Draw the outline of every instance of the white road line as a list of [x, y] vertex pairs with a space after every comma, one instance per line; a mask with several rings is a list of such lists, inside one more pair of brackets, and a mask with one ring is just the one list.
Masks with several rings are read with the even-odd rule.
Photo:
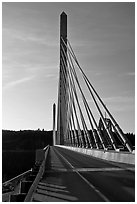
[[[87, 172], [85, 171], [89, 172], [87, 171], [94, 172], [99, 172], [114, 171], [124, 171], [126, 170], [119, 167], [107, 167], [105, 168], [77, 168], [75, 169], [79, 172]], [[128, 170], [135, 170], [135, 168], [128, 168]]]
[[[125, 171], [125, 169], [119, 168], [74, 168], [67, 170], [69, 169], [63, 168], [52, 168], [52, 170], [47, 170], [45, 171], [49, 173], [52, 172], [76, 172], [74, 171], [83, 172], [111, 172], [114, 171], [112, 172], [117, 171]], [[134, 168], [130, 168], [129, 170], [136, 170]]]
[[92, 184], [84, 177], [79, 173], [71, 163], [62, 155], [57, 151], [59, 150], [53, 150], [56, 151], [65, 161], [65, 162], [69, 164], [73, 170], [75, 169], [75, 172], [89, 185], [102, 199], [106, 202], [112, 202], [104, 195]]

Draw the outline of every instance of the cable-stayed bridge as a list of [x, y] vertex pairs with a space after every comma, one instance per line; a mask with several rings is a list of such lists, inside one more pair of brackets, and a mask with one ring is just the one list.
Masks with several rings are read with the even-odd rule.
[[63, 12], [60, 17], [60, 66], [59, 75], [58, 96], [57, 119], [57, 131], [55, 131], [55, 103], [53, 107], [53, 146], [48, 146], [36, 152], [36, 159], [34, 167], [29, 171], [9, 181], [5, 182], [5, 186], [12, 182], [13, 189], [9, 193], [3, 194], [3, 201], [11, 201], [16, 202], [20, 201], [29, 202], [82, 202], [116, 202], [135, 201], [135, 180], [134, 176], [135, 153], [134, 148], [109, 110], [102, 100], [80, 65], [72, 47], [67, 37], [67, 15]]
[[[57, 144], [71, 145], [73, 146], [91, 148], [102, 149], [106, 150], [109, 148], [113, 149], [118, 152], [118, 143], [122, 145], [127, 151], [131, 152], [133, 151], [133, 147], [125, 136], [118, 124], [99, 96], [95, 89], [82, 69], [70, 44], [67, 38], [67, 17], [65, 13], [62, 13], [61, 17], [60, 46], [60, 76], [59, 80], [58, 103], [57, 131], [57, 136], [56, 140]], [[82, 77], [89, 92], [88, 96], [90, 96], [92, 101], [95, 105], [91, 109], [85, 96], [81, 85], [76, 71], [76, 67], [79, 70]], [[99, 125], [92, 112], [93, 109], [97, 111], [100, 119], [99, 121]], [[105, 118], [102, 113], [106, 112], [109, 118]], [[90, 127], [91, 131], [89, 133], [87, 122], [89, 122]], [[87, 116], [87, 119], [84, 114], [84, 112]], [[81, 94], [81, 98], [79, 97]], [[84, 108], [85, 110], [81, 109]]]

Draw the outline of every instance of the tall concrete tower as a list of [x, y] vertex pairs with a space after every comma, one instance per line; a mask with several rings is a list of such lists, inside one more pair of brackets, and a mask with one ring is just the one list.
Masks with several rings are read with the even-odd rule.
[[55, 128], [55, 124], [56, 110], [56, 106], [54, 102], [53, 107], [53, 146], [56, 145], [56, 135]]
[[67, 91], [67, 59], [66, 54], [67, 56], [67, 47], [66, 49], [67, 41], [67, 16], [65, 12], [62, 12], [60, 16], [60, 68], [59, 79], [58, 96], [58, 106], [57, 129], [57, 144], [64, 144], [64, 136], [66, 128], [67, 121], [67, 117], [66, 113], [67, 113], [66, 109]]

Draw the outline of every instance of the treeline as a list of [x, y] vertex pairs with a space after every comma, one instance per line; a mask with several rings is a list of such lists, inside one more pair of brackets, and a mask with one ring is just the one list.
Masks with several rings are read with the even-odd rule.
[[41, 132], [38, 128], [38, 130], [24, 130], [18, 131], [2, 130], [2, 149], [5, 150], [35, 150], [40, 148], [44, 148], [47, 144], [52, 145], [53, 141], [52, 136], [52, 131], [46, 131], [42, 130]]
[[131, 133], [127, 133], [125, 134], [126, 136], [133, 146], [135, 146], [135, 134]]
[[[124, 134], [130, 142], [132, 146], [135, 146], [135, 134], [131, 133], [127, 133], [125, 134]], [[100, 130], [104, 140], [106, 144], [111, 144], [111, 142], [110, 138], [109, 138], [107, 133], [106, 130]], [[122, 139], [118, 136], [119, 135], [114, 132], [112, 132], [113, 137], [115, 140], [117, 145], [122, 145], [123, 143]], [[90, 129], [89, 133], [92, 140], [93, 142], [94, 140], [94, 139], [92, 131]], [[99, 137], [97, 137], [99, 144], [100, 145], [101, 145], [101, 141], [100, 141]], [[94, 145], [95, 147], [95, 143], [94, 141]], [[126, 148], [125, 149], [126, 151]]]
[[[5, 150], [35, 150], [41, 148], [43, 148], [48, 145], [52, 145], [53, 143], [52, 131], [46, 131], [42, 130], [41, 132], [38, 128], [38, 130], [33, 130], [15, 131], [3, 130], [2, 133], [2, 149]], [[126, 133], [125, 135], [131, 143], [134, 147], [135, 145], [135, 134], [131, 133]], [[115, 134], [114, 136], [117, 142], [117, 144], [120, 144], [120, 142]], [[91, 136], [93, 135], [91, 134], [90, 134]], [[90, 130], [89, 132], [91, 132]]]
[[[35, 159], [35, 150], [41, 148], [43, 148], [48, 145], [52, 145], [53, 144], [52, 131], [43, 131], [45, 130], [40, 131], [39, 129], [35, 131], [33, 130], [15, 131], [3, 130], [2, 133], [2, 178], [3, 182], [20, 174], [28, 170], [34, 165]], [[135, 146], [135, 134], [131, 133], [126, 133], [128, 134], [125, 134], [133, 146]], [[119, 139], [118, 141], [116, 136], [115, 139], [116, 139], [118, 144], [119, 144]], [[92, 134], [91, 131], [89, 131], [91, 136], [92, 138]]]
[[35, 131], [31, 130], [18, 131], [2, 130], [2, 182], [3, 182], [12, 178], [30, 169], [31, 169], [35, 162], [35, 157], [36, 151], [34, 150], [43, 148], [48, 145], [52, 145], [53, 140], [52, 137], [52, 131], [45, 131], [39, 129]]

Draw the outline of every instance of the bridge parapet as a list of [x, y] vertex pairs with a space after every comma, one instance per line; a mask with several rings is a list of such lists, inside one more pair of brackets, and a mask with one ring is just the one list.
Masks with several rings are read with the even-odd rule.
[[135, 153], [126, 152], [122, 152], [110, 151], [111, 150], [107, 151], [107, 150], [105, 151], [100, 149], [96, 149], [82, 148], [69, 146], [59, 145], [55, 145], [57, 146], [71, 150], [81, 153], [92, 156], [98, 158], [113, 162], [128, 164], [136, 165], [135, 164]]

